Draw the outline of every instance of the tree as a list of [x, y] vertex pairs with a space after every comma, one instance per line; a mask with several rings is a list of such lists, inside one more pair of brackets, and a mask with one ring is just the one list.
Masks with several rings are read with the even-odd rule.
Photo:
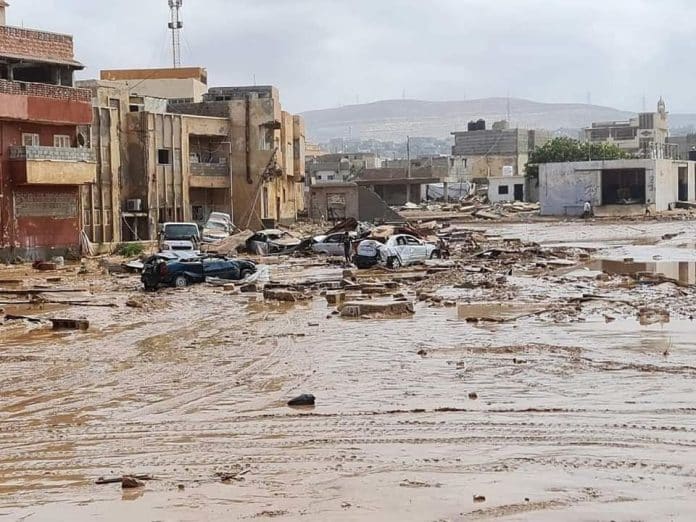
[[532, 152], [525, 168], [526, 176], [532, 179], [538, 179], [539, 170], [538, 165], [548, 163], [556, 163], [595, 160], [605, 160], [624, 159], [630, 157], [627, 153], [614, 144], [608, 143], [593, 143], [583, 142], [567, 137], [560, 137], [552, 140]]

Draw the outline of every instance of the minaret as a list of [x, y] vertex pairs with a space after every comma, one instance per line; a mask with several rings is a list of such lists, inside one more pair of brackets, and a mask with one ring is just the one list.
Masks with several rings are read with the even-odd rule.
[[666, 117], [667, 112], [666, 109], [666, 104], [663, 98], [661, 96], [658, 102], [657, 109], [658, 112], [663, 118]]
[[0, 26], [5, 26], [6, 24], [6, 8], [10, 5], [4, 0], [0, 0]]

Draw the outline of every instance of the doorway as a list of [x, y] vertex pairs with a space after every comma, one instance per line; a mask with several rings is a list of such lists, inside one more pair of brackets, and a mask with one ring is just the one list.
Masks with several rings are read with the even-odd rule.
[[514, 187], [514, 200], [517, 201], [523, 201], [524, 199], [524, 185], [522, 184], [515, 184]]
[[679, 167], [678, 172], [678, 201], [688, 201], [688, 167]]

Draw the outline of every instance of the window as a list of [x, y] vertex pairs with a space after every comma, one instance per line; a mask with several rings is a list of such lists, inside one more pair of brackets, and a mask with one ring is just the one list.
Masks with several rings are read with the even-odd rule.
[[133, 113], [137, 112], [141, 112], [141, 109], [142, 107], [138, 105], [129, 105], [129, 112]]
[[501, 195], [508, 195], [509, 193], [509, 186], [505, 185], [500, 185], [498, 188], [498, 194]]
[[71, 146], [71, 140], [70, 136], [66, 135], [54, 135], [54, 147], [63, 148], [70, 148]]
[[406, 239], [406, 241], [408, 245], [419, 245], [421, 244], [420, 241], [413, 237], [409, 236], [407, 236]]
[[94, 223], [93, 221], [94, 226], [100, 226], [101, 224], [101, 210], [97, 209], [95, 209], [93, 213], [94, 219]]
[[171, 150], [167, 149], [158, 149], [158, 164], [161, 165], [167, 165], [171, 164]]
[[35, 146], [33, 147], [39, 146], [40, 143], [39, 134], [27, 133], [22, 133], [22, 145], [26, 147], [31, 146]]
[[104, 225], [109, 226], [112, 224], [112, 212], [109, 210], [104, 210], [103, 213], [104, 217], [103, 219]]
[[83, 223], [83, 227], [87, 227], [91, 226], [91, 211], [89, 210], [84, 210]]

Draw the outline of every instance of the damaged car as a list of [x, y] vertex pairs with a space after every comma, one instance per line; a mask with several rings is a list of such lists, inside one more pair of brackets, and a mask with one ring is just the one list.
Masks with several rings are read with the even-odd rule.
[[274, 229], [267, 229], [255, 233], [247, 242], [247, 251], [253, 254], [260, 255], [265, 255], [291, 253], [297, 249], [303, 242], [285, 231]]
[[145, 290], [152, 291], [162, 287], [172, 287], [181, 288], [205, 282], [206, 278], [215, 278], [234, 281], [243, 280], [256, 273], [257, 267], [253, 262], [246, 260], [236, 260], [214, 257], [183, 259], [174, 259], [168, 256], [154, 255], [145, 262], [141, 277]]

